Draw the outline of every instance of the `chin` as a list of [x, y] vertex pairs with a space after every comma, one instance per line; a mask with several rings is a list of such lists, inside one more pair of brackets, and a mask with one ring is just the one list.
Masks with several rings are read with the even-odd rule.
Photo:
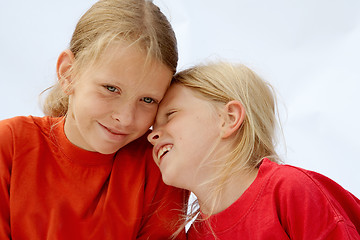
[[183, 184], [181, 184], [177, 181], [175, 181], [174, 176], [170, 177], [170, 178], [163, 174], [162, 176], [163, 182], [167, 185], [179, 188], [185, 188], [185, 185]]
[[108, 151], [97, 151], [100, 153], [106, 155], [113, 154], [117, 152], [119, 150], [117, 149], [118, 150]]
[[168, 177], [165, 173], [161, 172], [162, 176], [162, 178], [163, 182], [167, 185], [174, 186], [172, 185], [173, 183], [172, 179]]
[[167, 181], [166, 177], [165, 179], [163, 175], [162, 179], [163, 181], [166, 185], [170, 185], [171, 187], [171, 182]]

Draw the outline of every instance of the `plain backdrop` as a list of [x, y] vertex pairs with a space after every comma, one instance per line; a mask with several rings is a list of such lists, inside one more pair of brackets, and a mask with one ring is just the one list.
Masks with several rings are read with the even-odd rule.
[[[206, 60], [224, 59], [244, 64], [251, 68], [276, 88], [279, 95], [280, 114], [285, 140], [279, 147], [279, 153], [285, 162], [321, 173], [331, 178], [360, 198], [360, 158], [358, 152], [360, 148], [359, 106], [360, 72], [360, 0], [226, 0], [156, 0], [155, 3], [159, 5], [174, 27], [178, 41], [180, 70]], [[18, 115], [32, 115], [43, 116], [38, 100], [39, 93], [55, 82], [55, 67], [58, 54], [67, 47], [78, 19], [95, 1], [85, 0], [64, 0], [60, 1], [38, 0], [29, 1], [25, 0], [11, 1], [0, 0], [0, 120]]]

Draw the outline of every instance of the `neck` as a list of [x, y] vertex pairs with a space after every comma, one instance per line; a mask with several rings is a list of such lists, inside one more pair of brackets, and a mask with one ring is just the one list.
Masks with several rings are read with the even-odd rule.
[[201, 186], [197, 189], [192, 192], [197, 196], [200, 207], [201, 212], [207, 215], [212, 215], [220, 212], [224, 210], [234, 203], [246, 190], [254, 181], [258, 173], [258, 169], [254, 169], [249, 172], [242, 172], [234, 174], [221, 186], [221, 190], [218, 195], [220, 196], [216, 201], [215, 197], [210, 195], [212, 190], [210, 186]]

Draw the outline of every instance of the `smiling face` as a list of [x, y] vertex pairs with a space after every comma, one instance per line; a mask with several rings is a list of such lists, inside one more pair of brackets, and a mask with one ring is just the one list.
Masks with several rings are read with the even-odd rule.
[[100, 60], [101, 64], [96, 64], [89, 70], [80, 74], [74, 79], [69, 78], [63, 85], [71, 85], [68, 111], [65, 123], [65, 133], [68, 139], [74, 144], [81, 148], [92, 151], [108, 154], [113, 153], [130, 142], [136, 139], [145, 133], [153, 123], [158, 108], [158, 104], [162, 99], [169, 85], [173, 73], [167, 66], [158, 61], [154, 61], [150, 64], [145, 64], [146, 55], [138, 50], [135, 46], [124, 48], [109, 48]]
[[[208, 101], [200, 97], [192, 90], [179, 84], [173, 84], [169, 89], [160, 105], [154, 126], [153, 132], [148, 136], [148, 140], [154, 145], [153, 156], [156, 163], [159, 167], [162, 174], [163, 180], [166, 184], [190, 190], [192, 190], [212, 171], [210, 166], [206, 164], [213, 158], [209, 154], [214, 145], [218, 142], [221, 129], [221, 119], [214, 106]], [[205, 158], [207, 163], [202, 163]]]

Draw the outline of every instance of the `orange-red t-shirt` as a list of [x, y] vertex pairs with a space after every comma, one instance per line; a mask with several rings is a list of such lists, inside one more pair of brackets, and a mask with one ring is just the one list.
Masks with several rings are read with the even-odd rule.
[[[106, 155], [87, 151], [77, 147], [68, 141], [64, 133], [64, 118], [34, 117], [17, 117], [0, 121], [0, 239], [67, 239], [97, 239], [101, 240], [112, 239], [167, 239], [176, 229], [175, 224], [185, 196], [184, 191], [167, 186], [162, 182], [160, 172], [152, 160], [151, 147], [144, 136], [121, 149], [115, 154]], [[186, 238], [182, 234], [179, 239]]]
[[230, 239], [293, 240], [360, 240], [360, 200], [332, 180], [321, 174], [289, 165], [280, 165], [265, 158], [262, 162], [256, 179], [237, 201], [224, 210], [211, 216], [205, 221], [195, 221], [188, 231], [188, 240], [226, 240]]

